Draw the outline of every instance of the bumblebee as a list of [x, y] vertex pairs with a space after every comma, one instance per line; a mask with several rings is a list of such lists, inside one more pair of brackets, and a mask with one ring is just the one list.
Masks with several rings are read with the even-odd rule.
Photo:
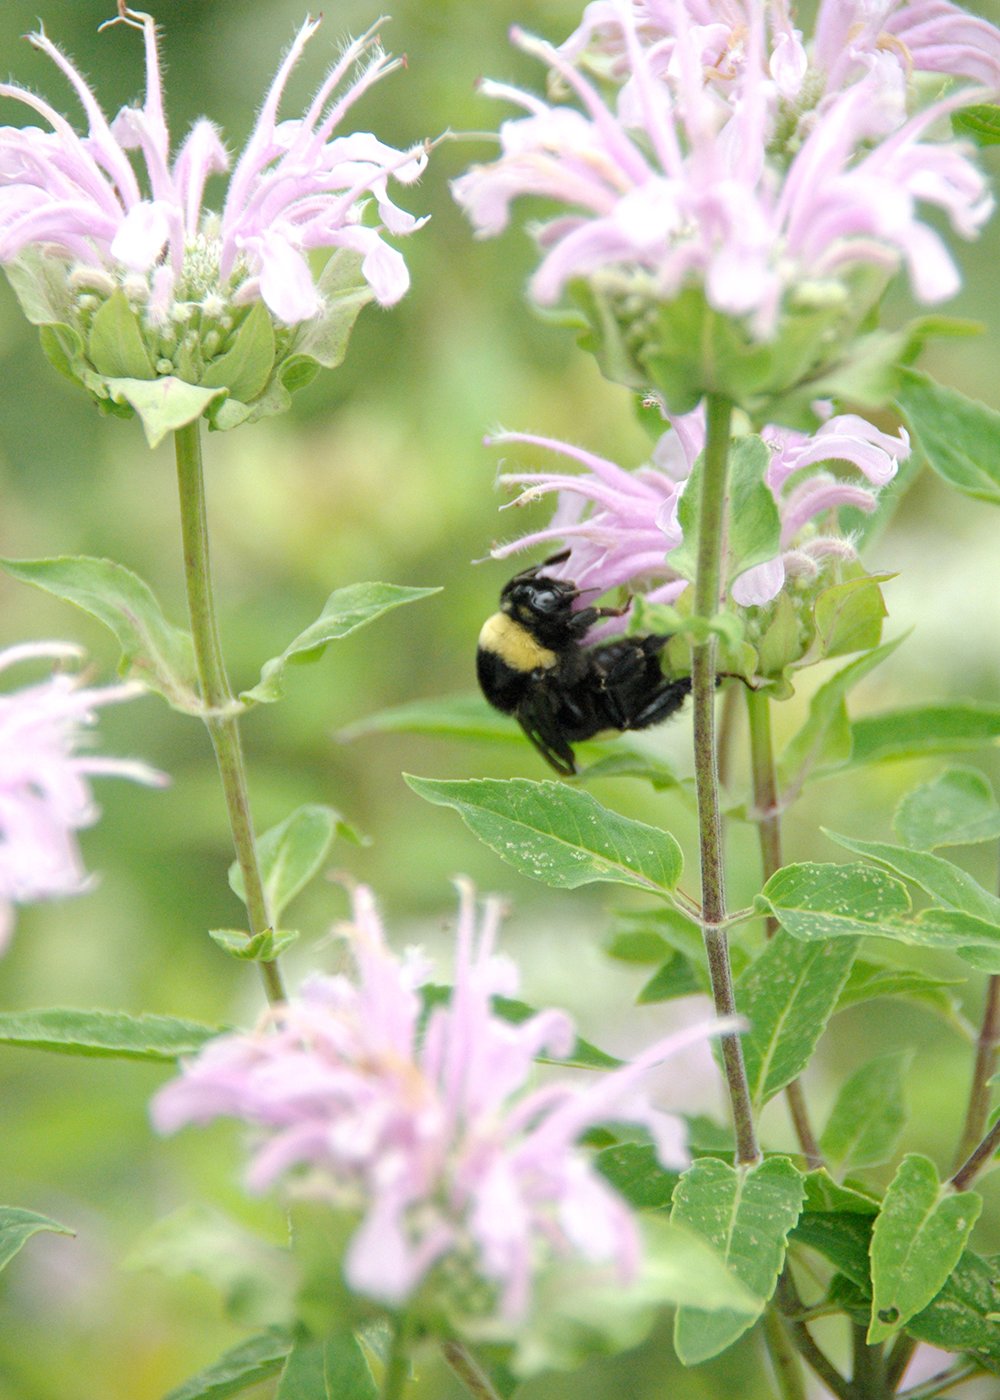
[[538, 572], [568, 557], [568, 550], [514, 576], [500, 592], [500, 610], [487, 619], [478, 637], [477, 676], [484, 696], [497, 710], [513, 715], [542, 757], [563, 777], [577, 772], [573, 745], [608, 729], [621, 731], [643, 729], [661, 722], [680, 709], [691, 688], [690, 677], [670, 679], [663, 675], [659, 657], [669, 638], [661, 634], [627, 637], [590, 647], [584, 645], [586, 634], [601, 617], [620, 616], [623, 609], [587, 607], [573, 609], [582, 592], [572, 583]]

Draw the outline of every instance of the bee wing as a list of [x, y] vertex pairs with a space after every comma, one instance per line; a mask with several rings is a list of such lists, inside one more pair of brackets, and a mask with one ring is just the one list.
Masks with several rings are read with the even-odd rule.
[[573, 776], [577, 772], [574, 752], [560, 730], [550, 699], [544, 691], [536, 691], [527, 703], [522, 704], [517, 713], [517, 718], [526, 736], [549, 765], [562, 776]]

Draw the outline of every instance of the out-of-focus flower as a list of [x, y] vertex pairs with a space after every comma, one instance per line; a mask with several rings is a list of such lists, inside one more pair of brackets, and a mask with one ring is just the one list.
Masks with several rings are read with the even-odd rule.
[[[88, 119], [85, 137], [39, 96], [13, 83], [0, 84], [0, 95], [27, 106], [50, 127], [0, 127], [0, 256], [31, 320], [69, 329], [61, 350], [81, 379], [97, 393], [94, 376], [152, 379], [166, 375], [256, 398], [290, 354], [310, 354], [320, 363], [321, 329], [372, 298], [389, 307], [405, 293], [409, 279], [404, 259], [382, 236], [408, 234], [425, 222], [396, 207], [387, 192], [389, 177], [410, 184], [426, 167], [426, 148], [397, 151], [366, 132], [336, 134], [353, 103], [402, 61], [385, 55], [373, 29], [347, 45], [301, 118], [278, 119], [283, 88], [319, 22], [307, 18], [276, 73], [248, 142], [233, 168], [221, 214], [203, 206], [207, 180], [229, 169], [229, 157], [217, 127], [205, 118], [197, 121], [172, 160], [164, 109], [156, 30], [151, 16], [127, 10], [122, 18], [145, 34], [146, 99], [109, 122], [79, 71], [42, 31], [29, 38], [68, 78]], [[261, 304], [271, 329], [257, 332], [252, 345], [238, 343], [250, 309]], [[335, 249], [326, 275], [315, 281], [307, 256], [313, 249]], [[252, 383], [245, 373], [248, 348], [258, 357]], [[349, 277], [343, 265], [348, 254], [361, 271]], [[365, 222], [365, 209], [374, 203], [378, 222]], [[130, 156], [135, 152], [145, 173], [141, 180]]]
[[349, 937], [357, 978], [313, 976], [287, 1005], [276, 1007], [254, 1033], [223, 1036], [204, 1049], [153, 1101], [153, 1121], [162, 1132], [225, 1115], [246, 1120], [257, 1132], [247, 1183], [257, 1192], [288, 1176], [303, 1190], [363, 1216], [348, 1248], [344, 1273], [353, 1289], [394, 1306], [409, 1298], [437, 1263], [447, 1260], [457, 1311], [468, 1311], [473, 1279], [487, 1283], [493, 1301], [483, 1310], [515, 1323], [528, 1309], [535, 1272], [550, 1259], [569, 1256], [612, 1265], [624, 1282], [633, 1276], [641, 1252], [637, 1228], [626, 1205], [593, 1168], [576, 1139], [595, 1122], [611, 1119], [642, 1124], [650, 1131], [665, 1166], [685, 1162], [683, 1125], [676, 1117], [653, 1109], [639, 1085], [650, 1069], [676, 1052], [728, 1026], [721, 1022], [699, 1025], [661, 1041], [629, 1064], [585, 1085], [577, 1080], [528, 1086], [536, 1055], [568, 1056], [574, 1040], [571, 1021], [561, 1012], [544, 1011], [517, 1025], [493, 1012], [491, 997], [516, 993], [516, 970], [493, 950], [501, 912], [499, 902], [487, 899], [478, 931], [473, 888], [462, 881], [453, 992], [447, 1004], [434, 1004], [423, 1030], [421, 987], [429, 968], [413, 949], [399, 959], [387, 947], [370, 890], [357, 888]]
[[[758, 344], [782, 338], [785, 315], [836, 314], [795, 357], [799, 373], [830, 352], [831, 339], [856, 332], [861, 310], [902, 265], [919, 300], [937, 303], [956, 292], [960, 278], [944, 241], [924, 220], [923, 206], [938, 206], [961, 237], [974, 237], [993, 207], [982, 176], [962, 142], [930, 139], [936, 121], [976, 97], [966, 88], [909, 115], [904, 39], [884, 43], [877, 25], [847, 45], [851, 81], [838, 88], [806, 74], [805, 53], [782, 5], [773, 5], [768, 28], [763, 5], [605, 1], [588, 9], [583, 27], [563, 50], [515, 28], [512, 42], [547, 65], [555, 91], [577, 101], [548, 101], [508, 85], [484, 82], [482, 91], [521, 108], [525, 115], [501, 123], [499, 159], [472, 168], [453, 183], [453, 192], [482, 238], [499, 234], [509, 222], [511, 203], [520, 196], [542, 196], [564, 207], [533, 229], [543, 257], [529, 287], [540, 305], [551, 305], [580, 280], [609, 307], [626, 349], [654, 384], [664, 328], [657, 311], [696, 288], [711, 311], [732, 319]], [[928, 39], [918, 50], [929, 67], [950, 62], [943, 36], [963, 13], [942, 5], [905, 8], [890, 16], [901, 34]], [[622, 84], [610, 98], [570, 59], [596, 36], [606, 45], [612, 35], [611, 76]], [[744, 383], [738, 376], [717, 390], [742, 402]], [[608, 314], [592, 317], [598, 337], [608, 336]], [[811, 89], [804, 107], [787, 100], [797, 88]], [[931, 26], [916, 24], [915, 11], [935, 9]], [[856, 7], [842, 2], [826, 6], [839, 19]], [[987, 26], [996, 41], [994, 66], [1000, 74], [1000, 35]], [[971, 72], [958, 56], [948, 71]], [[762, 375], [755, 363], [747, 382]]]
[[[555, 576], [567, 578], [594, 595], [622, 586], [652, 602], [672, 602], [688, 585], [671, 566], [671, 553], [682, 541], [677, 504], [705, 440], [705, 411], [701, 408], [670, 421], [670, 429], [659, 439], [649, 463], [633, 471], [571, 445], [523, 433], [505, 432], [486, 438], [487, 444], [525, 443], [555, 451], [583, 465], [585, 472], [504, 472], [500, 484], [519, 488], [513, 506], [524, 506], [553, 493], [559, 499], [551, 524], [492, 550], [497, 559], [540, 545], [568, 545], [569, 556], [546, 570]], [[774, 495], [781, 519], [781, 551], [775, 558], [745, 571], [732, 583], [731, 600], [743, 606], [766, 604], [778, 594], [789, 576], [810, 579], [819, 573], [824, 557], [855, 558], [852, 542], [834, 530], [816, 528], [817, 518], [846, 505], [870, 513], [876, 506], [876, 491], [894, 477], [899, 461], [910, 454], [908, 435], [902, 428], [898, 437], [882, 432], [857, 415], [830, 416], [813, 435], [771, 425], [760, 434], [773, 453], [764, 478]], [[840, 478], [827, 469], [837, 462], [853, 465], [868, 484]], [[606, 631], [624, 628], [625, 618], [605, 624]]]
[[[13, 927], [15, 905], [82, 892], [89, 884], [76, 839], [76, 831], [94, 824], [99, 815], [88, 782], [94, 776], [116, 776], [155, 786], [167, 782], [165, 776], [143, 764], [81, 752], [82, 730], [96, 721], [96, 708], [143, 694], [141, 685], [127, 684], [95, 689], [82, 685], [78, 676], [58, 671], [45, 680], [13, 692], [0, 693], [0, 950], [6, 945]], [[14, 646], [0, 652], [0, 673], [20, 662], [39, 658], [78, 659], [80, 652], [69, 644], [41, 642]]]

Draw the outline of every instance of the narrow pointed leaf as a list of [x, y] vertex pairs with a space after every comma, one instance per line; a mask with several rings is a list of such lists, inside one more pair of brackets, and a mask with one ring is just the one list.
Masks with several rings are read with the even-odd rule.
[[839, 939], [816, 943], [802, 943], [781, 930], [770, 940], [758, 958], [742, 973], [736, 988], [737, 1009], [749, 1023], [749, 1030], [740, 1037], [751, 1095], [755, 1105], [761, 1106], [803, 1072], [834, 1008], [849, 973], [857, 945], [852, 940]]
[[642, 988], [636, 1000], [638, 1005], [647, 1005], [671, 1000], [708, 990], [706, 972], [681, 953], [674, 952]]
[[834, 1167], [857, 1169], [879, 1165], [890, 1159], [905, 1122], [903, 1081], [912, 1058], [912, 1052], [902, 1051], [876, 1058], [859, 1068], [843, 1085], [820, 1139], [820, 1148], [825, 1159]]
[[[880, 1208], [880, 1200], [861, 1191], [835, 1181], [826, 1168], [819, 1168], [805, 1173], [806, 1192], [802, 1219], [809, 1213], [837, 1213], [866, 1216], [873, 1220]], [[863, 1248], [867, 1258], [867, 1239]]]
[[503, 859], [529, 877], [558, 888], [575, 888], [584, 884], [603, 881], [625, 884], [666, 895], [674, 889], [682, 871], [682, 854], [676, 841], [668, 833], [609, 811], [588, 794], [560, 783], [523, 780], [433, 780], [404, 775], [409, 787], [429, 802], [454, 808], [472, 831]]
[[232, 1347], [216, 1361], [169, 1393], [163, 1400], [227, 1400], [275, 1375], [281, 1370], [292, 1344], [291, 1336], [274, 1330], [251, 1338]]
[[1000, 738], [1000, 705], [966, 702], [952, 705], [923, 705], [898, 709], [855, 720], [851, 727], [853, 743], [851, 763], [856, 765], [892, 758], [907, 758], [933, 754], [979, 749], [996, 743]]
[[346, 1333], [327, 1340], [304, 1340], [297, 1342], [287, 1358], [274, 1400], [378, 1400], [379, 1392], [363, 1349], [353, 1334]]
[[880, 587], [891, 575], [881, 574], [873, 576], [866, 575], [829, 586], [819, 594], [815, 607], [815, 620], [819, 647], [824, 657], [834, 657], [875, 648], [881, 640], [882, 625], [887, 612]]
[[102, 304], [94, 315], [88, 339], [87, 353], [92, 364], [100, 375], [116, 378], [123, 377], [147, 381], [155, 378], [155, 370], [144, 340], [137, 316], [124, 292], [119, 288]]
[[872, 1346], [894, 1334], [935, 1297], [958, 1262], [983, 1204], [976, 1192], [955, 1192], [940, 1183], [933, 1162], [918, 1154], [906, 1155], [888, 1188], [872, 1234], [871, 1255], [873, 1290], [872, 1317], [866, 1338]]
[[362, 718], [338, 731], [336, 737], [343, 743], [371, 734], [386, 733], [409, 733], [463, 739], [502, 741], [523, 744], [524, 736], [516, 722], [489, 706], [482, 696], [469, 694], [409, 702]]
[[[804, 1191], [803, 1178], [788, 1158], [774, 1157], [752, 1167], [734, 1167], [714, 1158], [702, 1158], [684, 1172], [673, 1194], [671, 1222], [689, 1227], [708, 1241], [759, 1303], [758, 1316], [771, 1296], [784, 1261], [788, 1235], [799, 1217]], [[675, 1346], [679, 1359], [686, 1365], [696, 1364], [722, 1352], [747, 1330], [755, 1318], [721, 1309], [710, 1313], [693, 1306], [681, 1305], [675, 1317]]]
[[1000, 899], [982, 886], [964, 870], [943, 858], [924, 851], [880, 842], [861, 841], [825, 830], [825, 834], [842, 847], [869, 859], [916, 884], [946, 909], [958, 911], [985, 922], [1000, 925]]
[[148, 1014], [133, 1016], [121, 1012], [53, 1009], [0, 1013], [0, 1044], [38, 1049], [74, 1055], [119, 1058], [161, 1062], [196, 1053], [206, 1042], [221, 1033], [221, 1028], [176, 1018]]
[[[335, 836], [340, 832], [351, 833], [351, 829], [334, 809], [320, 804], [307, 804], [291, 814], [283, 821], [260, 836], [257, 842], [258, 855], [270, 917], [277, 922], [285, 908], [322, 867]], [[229, 868], [229, 885], [244, 903], [246, 898], [243, 875], [235, 861]]]
[[46, 1216], [21, 1208], [0, 1206], [0, 1272], [32, 1236], [41, 1232], [49, 1232], [72, 1235], [74, 1231]]
[[921, 850], [932, 850], [937, 847], [978, 843], [1000, 838], [1000, 809], [989, 783], [977, 769], [956, 766], [947, 770], [932, 781], [918, 786], [902, 798], [894, 816], [894, 828], [906, 845]]
[[33, 585], [76, 606], [108, 627], [118, 640], [122, 651], [119, 669], [164, 697], [173, 707], [189, 713], [199, 705], [193, 688], [195, 673], [191, 634], [167, 622], [153, 593], [143, 580], [116, 562], [90, 557], [63, 557], [50, 559], [24, 560], [2, 559], [0, 565], [10, 576]]
[[317, 660], [330, 642], [345, 637], [396, 607], [441, 592], [440, 588], [413, 588], [381, 583], [358, 583], [335, 591], [327, 600], [319, 618], [295, 638], [282, 653], [264, 664], [258, 684], [240, 696], [246, 702], [273, 703], [283, 696], [284, 673], [289, 664], [302, 665]]
[[960, 1024], [958, 1013], [959, 1001], [952, 988], [964, 985], [966, 978], [931, 976], [917, 970], [899, 965], [857, 959], [843, 988], [835, 1010], [840, 1011], [857, 1004], [880, 998], [897, 998], [925, 1006], [941, 1015], [952, 1024]]
[[1000, 413], [952, 389], [937, 384], [926, 375], [913, 370], [905, 370], [898, 404], [920, 450], [934, 471], [963, 494], [1000, 505], [1000, 465], [995, 445], [1000, 437]]
[[781, 787], [797, 790], [808, 777], [841, 766], [850, 760], [852, 753], [852, 732], [848, 719], [845, 701], [850, 690], [895, 651], [906, 637], [899, 637], [864, 654], [844, 667], [820, 687], [811, 699], [807, 719], [787, 745], [779, 760], [778, 768]]
[[958, 135], [971, 137], [979, 146], [993, 145], [1000, 143], [1000, 106], [989, 104], [975, 104], [952, 113], [951, 120], [953, 128]]

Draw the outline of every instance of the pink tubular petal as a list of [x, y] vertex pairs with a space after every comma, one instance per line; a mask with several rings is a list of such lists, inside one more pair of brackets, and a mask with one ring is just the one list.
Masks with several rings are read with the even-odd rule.
[[158, 260], [170, 235], [170, 222], [168, 208], [162, 201], [140, 201], [132, 207], [121, 222], [110, 246], [111, 256], [131, 270], [142, 273], [149, 271]]
[[246, 240], [246, 251], [259, 266], [261, 298], [277, 319], [288, 324], [295, 324], [315, 316], [322, 307], [307, 260], [286, 239], [272, 229], [255, 238]]

